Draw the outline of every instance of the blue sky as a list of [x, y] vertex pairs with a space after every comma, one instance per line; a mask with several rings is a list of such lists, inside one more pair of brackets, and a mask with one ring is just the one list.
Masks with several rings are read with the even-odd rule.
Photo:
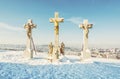
[[54, 12], [58, 11], [59, 12], [59, 16], [64, 18], [64, 22], [60, 24], [60, 42], [62, 42], [62, 41], [67, 45], [76, 45], [81, 48], [81, 45], [83, 37], [82, 29], [78, 27], [80, 23], [82, 23], [84, 19], [88, 19], [90, 23], [93, 23], [93, 27], [94, 28], [90, 29], [89, 36], [89, 46], [92, 47], [119, 47], [120, 45], [120, 35], [119, 37], [120, 31], [119, 32], [120, 26], [120, 1], [118, 0], [0, 0], [0, 44], [25, 44], [26, 42], [26, 32], [23, 26], [27, 21], [28, 19], [32, 19], [35, 24], [37, 24], [37, 28], [33, 30], [33, 36], [35, 43], [40, 45], [45, 44], [49, 44], [50, 41], [54, 42], [54, 36], [53, 23], [49, 23], [49, 18], [55, 17], [54, 16]]

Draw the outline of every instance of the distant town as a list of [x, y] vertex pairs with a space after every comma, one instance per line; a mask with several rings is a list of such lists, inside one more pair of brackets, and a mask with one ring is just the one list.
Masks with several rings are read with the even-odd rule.
[[[102, 55], [105, 54], [120, 54], [120, 48], [90, 48], [91, 52], [93, 57], [95, 57], [98, 53]], [[19, 45], [5, 44], [0, 44], [0, 51], [5, 51], [9, 50], [14, 51], [24, 51], [25, 47], [25, 45]], [[80, 55], [80, 53], [82, 50], [82, 48], [74, 47], [65, 47], [65, 54], [76, 55]], [[37, 45], [36, 47], [36, 51], [39, 52], [46, 52], [47, 54], [48, 50], [48, 45]]]

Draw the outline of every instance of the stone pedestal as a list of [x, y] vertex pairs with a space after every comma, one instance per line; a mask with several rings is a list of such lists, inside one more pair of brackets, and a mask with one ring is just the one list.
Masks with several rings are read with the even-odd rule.
[[33, 57], [33, 50], [27, 49], [24, 51], [24, 55], [26, 59], [32, 59]]
[[91, 54], [90, 50], [87, 49], [86, 51], [81, 51], [81, 58], [82, 60], [91, 58]]
[[31, 35], [29, 39], [29, 37], [27, 37], [27, 42], [25, 52], [24, 50], [25, 55], [24, 55], [26, 59], [32, 59], [33, 57], [33, 51], [31, 39]]
[[53, 47], [53, 54], [52, 55], [53, 61], [55, 61], [59, 59], [60, 49], [55, 47]]
[[30, 38], [28, 37], [27, 37], [27, 41], [26, 48], [24, 52], [25, 55], [24, 55], [26, 59], [32, 59], [33, 57], [33, 50], [31, 44], [31, 38], [30, 40], [31, 36]]

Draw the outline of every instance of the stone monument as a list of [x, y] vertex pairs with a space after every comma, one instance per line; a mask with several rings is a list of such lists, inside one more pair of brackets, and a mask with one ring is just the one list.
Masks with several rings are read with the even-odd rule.
[[26, 58], [30, 59], [33, 58], [33, 51], [34, 49], [32, 47], [32, 40], [33, 42], [32, 35], [32, 29], [37, 27], [36, 26], [35, 23], [34, 25], [31, 19], [27, 20], [29, 21], [24, 25], [25, 30], [26, 28], [27, 34], [27, 41], [26, 48], [24, 52], [25, 59]]
[[56, 17], [52, 18], [49, 19], [51, 23], [54, 23], [54, 29], [55, 41], [53, 49], [53, 55], [52, 53], [53, 60], [59, 59], [60, 48], [59, 45], [59, 23], [64, 21], [64, 19], [63, 18], [59, 18], [59, 16], [58, 12], [55, 12], [55, 16]]
[[51, 41], [50, 44], [48, 46], [49, 51], [48, 52], [48, 57], [52, 57], [53, 50], [53, 46]]
[[65, 45], [62, 41], [60, 48], [60, 54], [65, 55], [65, 52], [64, 54], [65, 50]]
[[89, 29], [92, 28], [93, 24], [89, 24], [88, 21], [89, 20], [84, 20], [83, 24], [79, 24], [81, 25], [79, 27], [83, 29], [83, 49], [81, 53], [82, 59], [87, 59], [91, 57], [91, 54], [89, 49], [88, 48], [88, 37]]

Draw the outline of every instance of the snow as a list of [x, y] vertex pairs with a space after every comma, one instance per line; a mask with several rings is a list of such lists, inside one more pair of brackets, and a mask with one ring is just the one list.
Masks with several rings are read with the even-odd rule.
[[34, 55], [34, 58], [29, 60], [24, 58], [23, 53], [23, 51], [4, 51], [0, 52], [0, 79], [120, 79], [120, 60], [112, 59], [92, 58], [88, 60], [84, 61], [80, 61], [80, 57], [79, 56], [71, 55], [60, 56], [60, 60], [52, 63], [47, 60], [47, 53], [37, 53], [37, 55]]

